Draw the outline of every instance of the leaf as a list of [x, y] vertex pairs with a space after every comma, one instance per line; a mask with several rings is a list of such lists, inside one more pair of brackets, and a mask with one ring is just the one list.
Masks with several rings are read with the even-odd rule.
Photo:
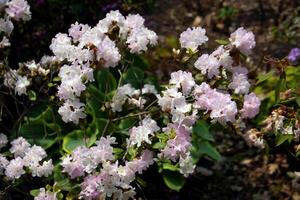
[[30, 101], [36, 101], [37, 97], [35, 92], [33, 90], [29, 90], [27, 94], [28, 94], [28, 97]]
[[270, 72], [264, 74], [260, 74], [258, 75], [256, 85], [258, 85], [263, 82], [267, 80], [272, 77], [273, 77], [274, 73], [274, 71], [270, 71]]
[[164, 163], [162, 166], [162, 167], [164, 170], [177, 171], [179, 172], [179, 170], [178, 166], [176, 166], [172, 164], [168, 163]]
[[102, 70], [97, 70], [95, 74], [95, 79], [98, 86], [99, 91], [105, 94], [109, 93], [117, 88], [117, 82], [114, 77], [109, 71], [108, 69], [100, 69]]
[[216, 43], [220, 45], [226, 45], [230, 43], [230, 41], [226, 39], [219, 39], [215, 40]]
[[297, 103], [300, 108], [300, 97], [297, 97], [296, 100]]
[[142, 88], [143, 85], [144, 73], [141, 69], [134, 67], [132, 67], [128, 69], [127, 72], [125, 72], [122, 78], [122, 82], [121, 80], [122, 85], [128, 84], [128, 83], [132, 85], [132, 87], [137, 88]]
[[282, 144], [287, 141], [291, 142], [294, 137], [293, 135], [285, 135], [280, 133], [276, 135], [276, 146], [280, 146]]
[[212, 146], [209, 142], [205, 141], [204, 142], [200, 142], [198, 145], [198, 150], [199, 154], [203, 154], [208, 156], [214, 159], [215, 160], [219, 160], [221, 159], [221, 155], [219, 153], [216, 149], [216, 148]]
[[39, 189], [35, 189], [30, 191], [30, 195], [34, 196], [32, 197], [37, 197], [39, 195], [40, 191]]
[[199, 120], [193, 128], [193, 133], [194, 133], [199, 137], [205, 140], [212, 141], [214, 141], [214, 139], [212, 135], [209, 131], [209, 128], [206, 122], [202, 120]]
[[63, 150], [69, 153], [71, 153], [75, 148], [79, 146], [83, 146], [85, 145], [85, 141], [84, 134], [82, 130], [75, 130], [67, 134], [63, 139]]
[[178, 192], [179, 192], [184, 185], [185, 184], [185, 180], [183, 176], [178, 172], [176, 171], [164, 170], [163, 173], [163, 179], [165, 183], [169, 188]]

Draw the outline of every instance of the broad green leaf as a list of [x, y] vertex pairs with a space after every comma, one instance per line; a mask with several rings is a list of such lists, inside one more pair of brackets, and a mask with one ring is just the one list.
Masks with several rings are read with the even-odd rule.
[[71, 153], [76, 147], [80, 146], [84, 146], [86, 144], [85, 139], [87, 140], [87, 138], [85, 138], [85, 136], [82, 130], [75, 130], [67, 134], [63, 139], [63, 150], [69, 153]]
[[133, 87], [139, 89], [137, 88], [142, 88], [144, 76], [144, 71], [139, 68], [135, 67], [131, 67], [125, 72], [122, 78], [122, 85], [128, 84], [128, 83], [132, 85]]
[[109, 71], [108, 69], [100, 69], [102, 70], [97, 70], [95, 74], [95, 79], [98, 86], [99, 92], [103, 92], [101, 93], [105, 94], [109, 93], [117, 88], [117, 83], [114, 77]]
[[205, 140], [212, 141], [214, 141], [214, 139], [212, 135], [209, 131], [209, 128], [206, 122], [202, 120], [199, 120], [193, 128], [193, 133], [194, 133], [199, 137]]
[[39, 189], [35, 189], [30, 191], [30, 195], [34, 196], [32, 197], [37, 197], [40, 192], [40, 190]]
[[201, 155], [202, 154], [206, 155], [214, 159], [215, 160], [219, 160], [221, 159], [221, 155], [219, 153], [216, 149], [216, 148], [212, 146], [209, 142], [205, 141], [204, 142], [200, 142], [198, 145], [198, 151]]
[[184, 177], [180, 173], [176, 171], [164, 170], [163, 173], [163, 179], [166, 185], [171, 189], [175, 191], [179, 192], [184, 185], [185, 184], [185, 180]]
[[279, 133], [276, 135], [276, 146], [280, 146], [282, 144], [287, 141], [290, 142], [293, 140], [294, 136], [292, 135], [286, 135]]

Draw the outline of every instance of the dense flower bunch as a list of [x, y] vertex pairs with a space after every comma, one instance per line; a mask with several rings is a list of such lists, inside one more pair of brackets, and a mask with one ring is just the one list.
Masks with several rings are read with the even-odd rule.
[[4, 13], [2, 18], [0, 18], [0, 33], [2, 37], [0, 44], [0, 49], [10, 46], [9, 38], [8, 38], [12, 32], [14, 28], [13, 22], [11, 21], [27, 21], [31, 19], [31, 15], [30, 8], [26, 0], [2, 0], [0, 3], [0, 12]]
[[[47, 156], [46, 151], [42, 147], [35, 145], [31, 146], [23, 137], [19, 137], [11, 142], [11, 146], [9, 150], [9, 156], [4, 156], [4, 154], [0, 154], [0, 174], [5, 175], [8, 179], [12, 180], [19, 179], [22, 175], [26, 173], [27, 168], [33, 177], [40, 177], [44, 176], [47, 177], [52, 174], [54, 167], [52, 163], [52, 159], [44, 160]], [[4, 134], [0, 134], [0, 149], [5, 148], [8, 141], [6, 136]], [[7, 159], [12, 156], [11, 160]]]
[[[144, 70], [127, 67], [126, 56], [145, 53], [150, 46], [157, 45], [157, 34], [144, 26], [144, 19], [139, 15], [129, 15], [125, 17], [118, 11], [112, 11], [94, 27], [76, 22], [69, 29], [68, 33], [58, 33], [52, 40], [50, 48], [55, 56], [45, 56], [37, 63], [33, 61], [21, 64], [18, 70], [8, 70], [4, 76], [4, 84], [18, 95], [27, 95], [37, 77], [46, 82], [49, 88], [58, 82], [57, 88], [54, 92], [57, 98], [49, 98], [49, 102], [54, 102], [64, 125], [70, 122], [71, 131], [62, 142], [63, 149], [67, 154], [60, 152], [61, 158], [54, 167], [51, 160], [43, 161], [47, 155], [44, 149], [35, 145], [31, 146], [24, 138], [20, 137], [11, 142], [10, 154], [15, 156], [10, 161], [4, 156], [0, 156], [0, 171], [9, 179], [18, 179], [28, 170], [33, 176], [48, 177], [54, 171], [62, 176], [66, 176], [66, 180], [72, 187], [80, 186], [80, 192], [73, 189], [66, 190], [54, 179], [54, 185], [38, 189], [35, 200], [56, 199], [67, 192], [72, 198], [93, 199], [105, 198], [120, 199], [131, 199], [136, 195], [135, 180], [152, 165], [157, 164], [159, 171], [170, 170], [182, 178], [193, 173], [199, 158], [195, 154], [197, 147], [193, 129], [198, 120], [233, 128], [241, 132], [247, 129], [246, 122], [259, 114], [260, 100], [251, 90], [251, 82], [248, 78], [248, 70], [243, 58], [251, 54], [256, 42], [253, 33], [242, 28], [237, 29], [226, 42], [210, 54], [199, 55], [200, 47], [208, 41], [205, 29], [198, 27], [189, 28], [180, 35], [181, 49], [176, 51], [175, 56], [183, 63], [187, 60], [193, 61], [196, 56], [197, 58], [188, 71], [181, 70], [171, 73], [169, 81], [163, 88], [141, 81], [137, 85], [138, 75]], [[26, 6], [20, 1], [14, 6], [7, 2], [8, 7], [17, 19], [28, 19]], [[99, 71], [108, 73], [102, 79], [111, 79], [111, 93], [103, 93], [94, 85], [99, 84]], [[55, 129], [60, 122], [49, 123], [48, 115], [44, 113], [43, 128]], [[0, 148], [6, 146], [7, 140], [6, 135], [0, 135]], [[128, 125], [126, 119], [134, 118], [134, 122]], [[18, 10], [23, 9], [23, 16]], [[69, 144], [71, 139], [77, 141]], [[126, 127], [120, 131], [118, 127]], [[205, 145], [211, 145], [206, 140]], [[100, 84], [100, 88], [107, 87]], [[51, 117], [56, 116], [52, 112]], [[59, 133], [64, 131], [59, 129]]]

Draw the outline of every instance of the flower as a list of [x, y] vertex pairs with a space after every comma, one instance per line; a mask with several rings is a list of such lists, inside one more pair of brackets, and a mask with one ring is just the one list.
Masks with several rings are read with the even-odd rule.
[[73, 100], [68, 100], [59, 108], [58, 113], [62, 116], [62, 120], [65, 122], [72, 122], [76, 124], [80, 123], [79, 122], [79, 119], [84, 119], [86, 116], [85, 112], [84, 114], [85, 105], [82, 103], [77, 99]]
[[11, 34], [14, 28], [14, 26], [10, 19], [8, 18], [1, 18], [0, 21], [0, 32], [4, 32], [8, 37]]
[[238, 67], [236, 67], [232, 69], [233, 73], [232, 82], [227, 86], [231, 89], [237, 94], [248, 94], [251, 84], [249, 83], [247, 75], [248, 71], [246, 68]]
[[0, 133], [0, 149], [4, 147], [5, 147], [8, 142], [7, 136], [2, 133]]
[[22, 21], [27, 21], [31, 19], [31, 15], [30, 8], [27, 2], [28, 1], [22, 0], [12, 0], [7, 3], [7, 7], [8, 6], [5, 10], [9, 17], [14, 19], [17, 21], [24, 20]]
[[117, 65], [121, 58], [121, 54], [119, 53], [119, 49], [117, 48], [115, 43], [106, 36], [98, 45], [97, 48], [97, 58], [98, 60], [103, 59], [104, 61], [104, 66], [107, 67], [114, 67]]
[[6, 157], [1, 154], [0, 155], [0, 175], [2, 175], [4, 171], [9, 163], [9, 162]]
[[19, 76], [18, 75], [17, 80], [15, 84], [15, 93], [17, 93], [19, 95], [26, 94], [27, 90], [27, 88], [30, 84], [30, 83], [26, 76]]
[[14, 154], [15, 157], [24, 157], [30, 148], [31, 145], [29, 144], [27, 140], [22, 137], [18, 137], [20, 138], [14, 139], [11, 143], [11, 149], [10, 147], [9, 151]]
[[189, 50], [195, 51], [198, 47], [199, 46], [208, 41], [208, 37], [204, 34], [206, 34], [206, 30], [200, 27], [192, 27], [194, 28], [189, 28], [185, 31], [180, 34], [180, 43], [182, 48], [191, 49]]
[[232, 45], [236, 47], [238, 49], [244, 54], [246, 55], [250, 55], [252, 51], [252, 50], [255, 46], [256, 45], [255, 38], [254, 34], [250, 31], [245, 30], [243, 27], [241, 27], [236, 30], [236, 31], [232, 33], [229, 39]]
[[197, 60], [194, 65], [195, 67], [196, 68], [201, 71], [202, 74], [205, 75], [207, 74], [207, 77], [210, 79], [215, 76], [218, 76], [219, 74], [219, 70], [220, 64], [218, 60], [215, 56], [206, 54], [202, 54]]
[[259, 108], [261, 103], [259, 99], [254, 93], [250, 93], [249, 95], [245, 95], [244, 98], [244, 102], [242, 110], [240, 112], [242, 116], [242, 118], [254, 118], [259, 112]]
[[297, 64], [298, 59], [299, 61], [300, 55], [300, 49], [298, 48], [293, 48], [289, 53], [288, 58], [289, 62], [293, 64]]
[[17, 179], [21, 177], [21, 175], [25, 174], [25, 170], [23, 169], [24, 165], [24, 163], [22, 159], [23, 158], [18, 157], [10, 161], [8, 165], [6, 166], [5, 175], [10, 179]]
[[45, 190], [45, 188], [41, 188], [38, 190], [40, 190], [38, 195], [33, 199], [35, 200], [57, 200], [56, 193], [48, 191]]
[[156, 121], [152, 120], [150, 117], [146, 117], [141, 123], [141, 125], [137, 127], [133, 127], [129, 132], [130, 133], [130, 137], [128, 141], [128, 145], [130, 146], [137, 145], [137, 147], [140, 147], [142, 143], [143, 142], [147, 142], [145, 143], [151, 144], [151, 142], [149, 136], [153, 135], [153, 133], [159, 131], [160, 129], [157, 125]]
[[195, 83], [194, 79], [191, 73], [190, 72], [186, 72], [179, 70], [179, 71], [171, 73], [171, 78], [169, 82], [172, 85], [177, 88], [181, 88], [184, 95], [188, 95], [191, 91]]
[[184, 157], [180, 156], [179, 162], [180, 172], [182, 174], [186, 177], [187, 177], [192, 173], [194, 172], [195, 166], [193, 163], [192, 157], [188, 154], [187, 153], [186, 157]]

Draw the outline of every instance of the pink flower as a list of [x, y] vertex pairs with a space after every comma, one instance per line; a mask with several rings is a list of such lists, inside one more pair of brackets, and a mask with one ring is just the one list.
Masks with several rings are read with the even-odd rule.
[[259, 112], [259, 108], [261, 103], [259, 99], [254, 93], [250, 93], [249, 95], [245, 95], [244, 98], [244, 102], [242, 110], [240, 112], [242, 116], [242, 118], [254, 118]]

